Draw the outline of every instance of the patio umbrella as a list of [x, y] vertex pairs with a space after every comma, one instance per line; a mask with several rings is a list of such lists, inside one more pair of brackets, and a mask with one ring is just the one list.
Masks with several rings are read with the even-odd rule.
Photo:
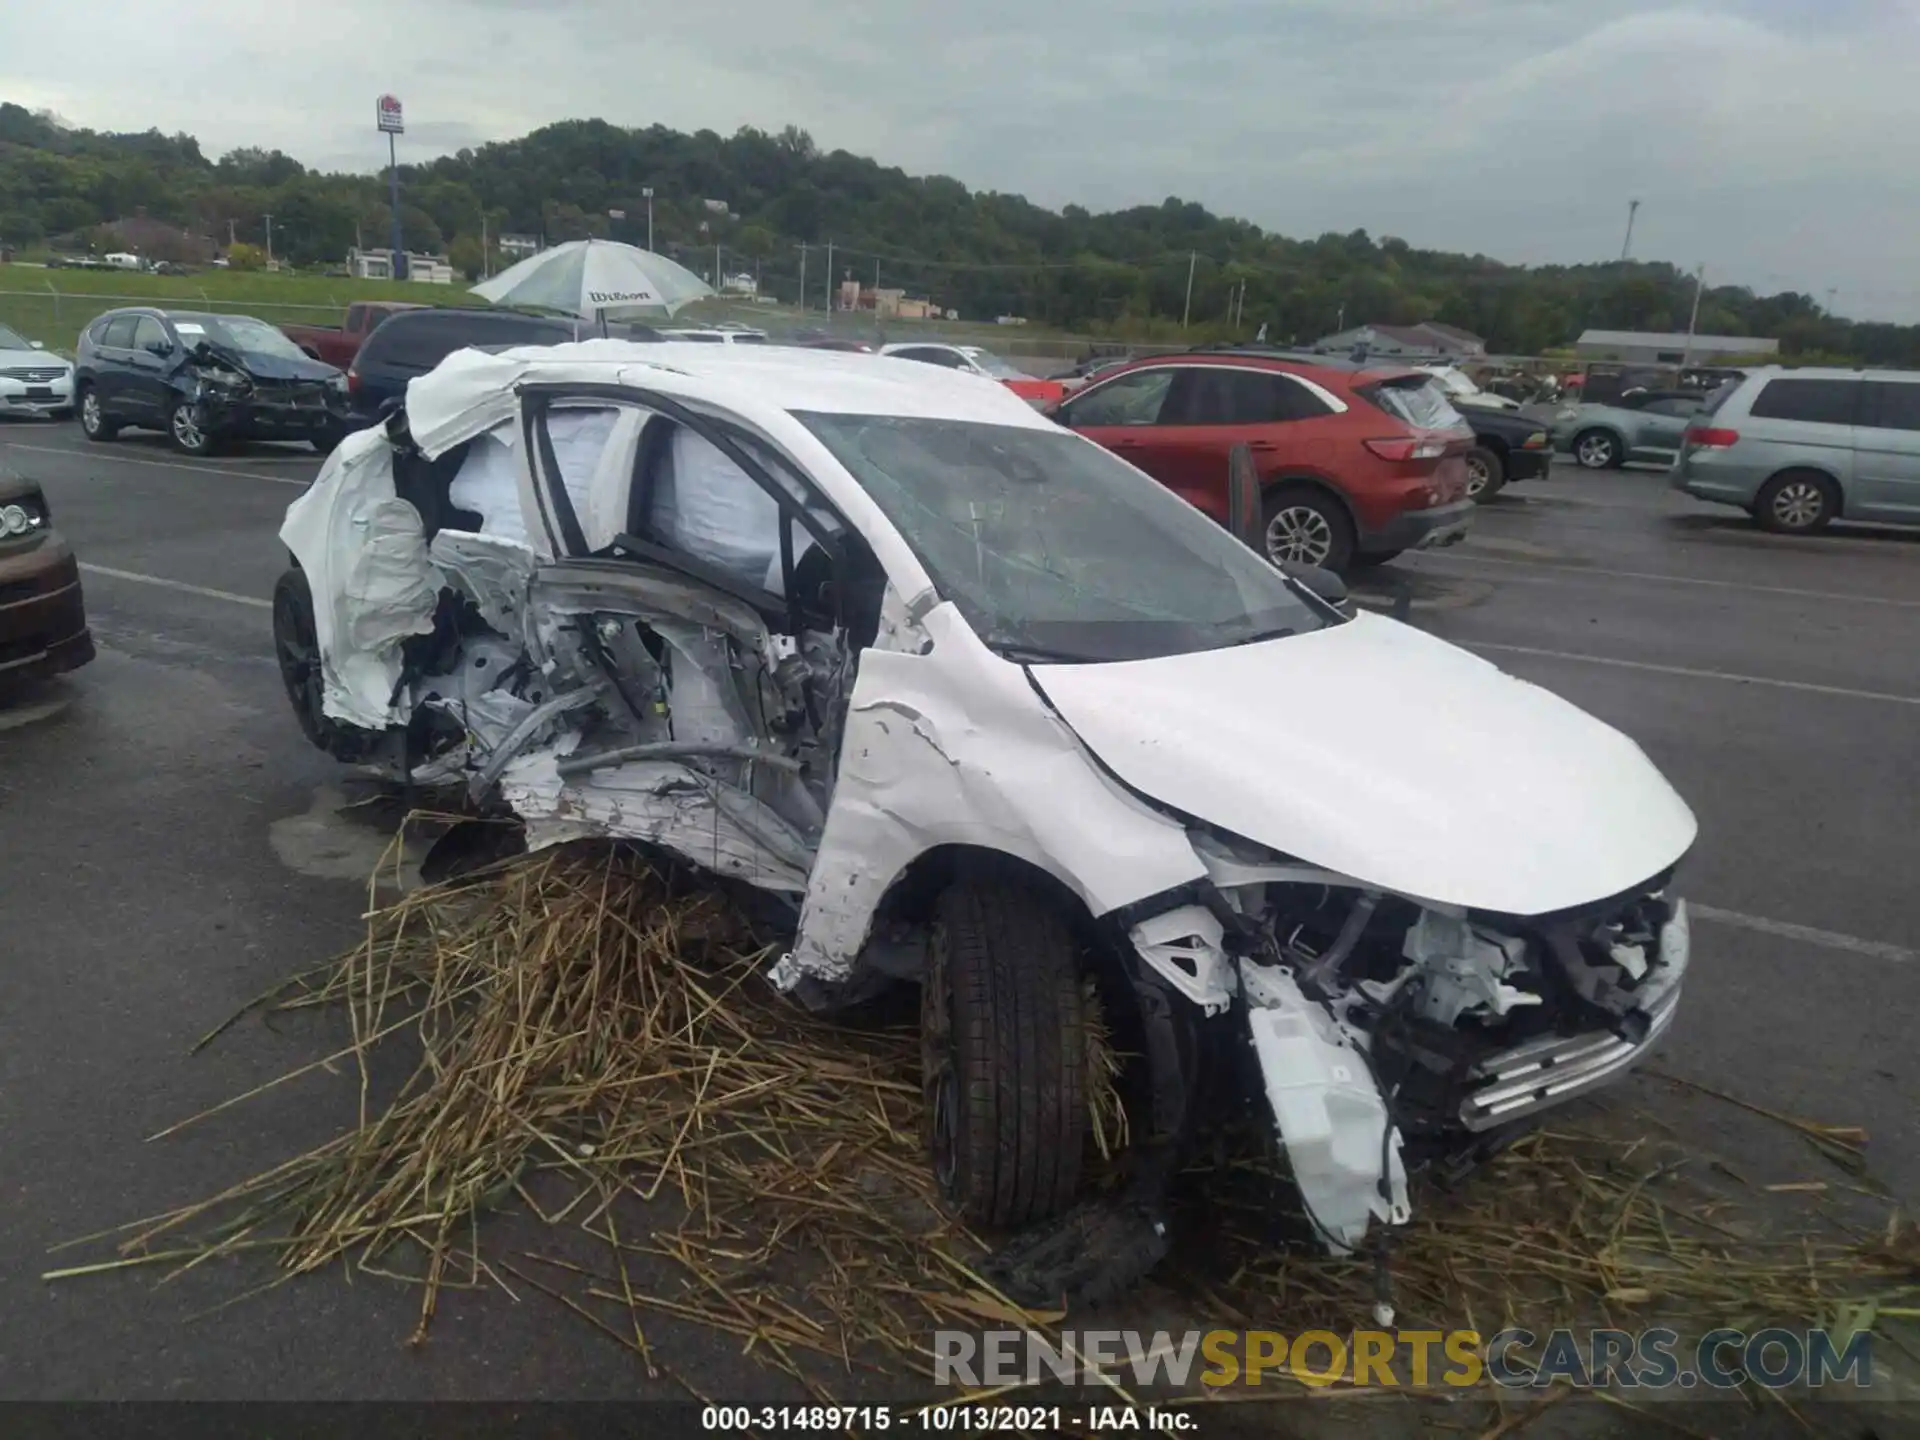
[[472, 292], [493, 303], [564, 311], [599, 322], [604, 332], [608, 312], [668, 317], [689, 302], [716, 293], [701, 278], [677, 263], [655, 253], [624, 243], [590, 239], [560, 244], [522, 260], [491, 279], [472, 287]]

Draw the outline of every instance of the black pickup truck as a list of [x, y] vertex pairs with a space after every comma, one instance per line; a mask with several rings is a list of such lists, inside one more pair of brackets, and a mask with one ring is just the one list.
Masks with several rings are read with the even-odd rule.
[[1484, 504], [1511, 482], [1547, 477], [1553, 453], [1547, 425], [1513, 410], [1498, 409], [1455, 400], [1455, 408], [1475, 434], [1476, 446], [1465, 455], [1469, 497]]

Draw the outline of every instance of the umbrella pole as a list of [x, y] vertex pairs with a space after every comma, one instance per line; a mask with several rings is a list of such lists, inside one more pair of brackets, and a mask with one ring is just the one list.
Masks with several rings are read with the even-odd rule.
[[603, 307], [597, 309], [597, 313], [600, 335], [605, 339], [609, 334], [606, 311]]

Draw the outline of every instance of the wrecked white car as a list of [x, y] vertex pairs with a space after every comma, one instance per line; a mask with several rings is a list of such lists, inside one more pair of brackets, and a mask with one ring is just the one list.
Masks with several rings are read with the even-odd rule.
[[1141, 473], [987, 381], [879, 357], [603, 341], [455, 357], [410, 385], [403, 413], [338, 448], [281, 530], [295, 563], [276, 592], [275, 631], [293, 705], [309, 738], [337, 756], [513, 809], [533, 847], [587, 835], [640, 841], [785, 900], [794, 938], [771, 983], [815, 1009], [847, 1004], [899, 979], [920, 981], [933, 1166], [947, 1195], [974, 1222], [1029, 1226], [1075, 1204], [1088, 1134], [1086, 1042], [1094, 1008], [1124, 1056], [1134, 1166], [1149, 1194], [1205, 1125], [1234, 1105], [1261, 1107], [1282, 1146], [1314, 1232], [1337, 1253], [1406, 1218], [1408, 1165], [1508, 1128], [1613, 1079], [1646, 1054], [1672, 1020], [1689, 957], [1687, 915], [1669, 880], [1697, 833], [1693, 815], [1632, 741], [1551, 694], [1414, 628], [1330, 604]]

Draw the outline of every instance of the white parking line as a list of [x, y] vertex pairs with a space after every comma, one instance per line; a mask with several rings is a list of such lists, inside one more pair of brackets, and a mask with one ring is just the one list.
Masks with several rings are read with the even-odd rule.
[[1463, 647], [1475, 650], [1516, 654], [1654, 673], [1771, 687], [1847, 698], [1920, 707], [1920, 696], [1908, 696], [1691, 667], [1667, 665], [1573, 652], [1489, 642], [1458, 641]]
[[5, 448], [26, 452], [63, 456], [77, 460], [94, 460], [109, 461], [114, 464], [128, 464], [259, 481], [307, 488], [311, 482], [307, 479], [259, 473], [209, 465], [197, 465], [172, 461], [161, 461], [111, 452], [96, 453], [51, 447], [33, 446], [7, 442]]
[[1872, 941], [1827, 930], [1759, 917], [1696, 903], [1688, 900], [1687, 909], [1690, 916], [1722, 924], [1878, 959], [1901, 963], [1920, 960], [1920, 951], [1884, 942]]
[[130, 582], [145, 584], [211, 599], [257, 608], [272, 608], [270, 600], [196, 585], [168, 578], [127, 571], [81, 561], [78, 567], [81, 571]]
[[1547, 570], [1604, 579], [1621, 579], [1730, 590], [1841, 603], [1920, 609], [1920, 599], [1902, 599], [1847, 592], [1834, 592], [1674, 575], [1668, 573], [1628, 571], [1543, 560], [1500, 558], [1482, 553], [1470, 541], [1466, 544], [1472, 555], [1431, 556], [1461, 564], [1502, 566]]

